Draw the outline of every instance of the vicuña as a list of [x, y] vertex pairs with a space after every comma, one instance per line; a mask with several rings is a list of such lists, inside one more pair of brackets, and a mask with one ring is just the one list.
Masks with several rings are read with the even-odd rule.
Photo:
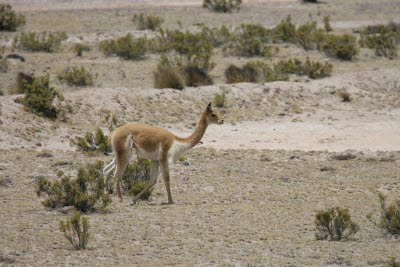
[[122, 201], [119, 182], [132, 154], [134, 149], [136, 150], [138, 157], [149, 159], [151, 161], [150, 174], [150, 180], [147, 186], [137, 195], [133, 198], [133, 204], [156, 183], [160, 168], [164, 181], [168, 196], [168, 203], [173, 204], [170, 187], [169, 164], [175, 161], [184, 153], [198, 144], [210, 123], [222, 124], [223, 122], [212, 108], [211, 101], [202, 114], [201, 117], [193, 134], [186, 138], [180, 138], [169, 131], [161, 128], [146, 125], [136, 124], [128, 124], [116, 129], [109, 135], [108, 144], [112, 149], [115, 156], [111, 163], [104, 168], [103, 172], [106, 177], [106, 188], [108, 188], [108, 174], [115, 169], [114, 176], [116, 183], [117, 192], [120, 199]]

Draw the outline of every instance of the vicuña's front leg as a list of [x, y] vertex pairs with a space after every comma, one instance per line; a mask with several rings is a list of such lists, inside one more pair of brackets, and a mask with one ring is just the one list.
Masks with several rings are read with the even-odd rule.
[[150, 180], [148, 184], [139, 194], [135, 196], [133, 200], [133, 204], [136, 204], [137, 200], [153, 186], [154, 186], [157, 180], [157, 178], [159, 174], [159, 162], [157, 161], [153, 161], [151, 162], [150, 173]]
[[168, 196], [168, 200], [169, 204], [174, 204], [173, 200], [172, 199], [170, 188], [169, 171], [168, 161], [165, 161], [161, 163], [161, 169], [163, 177], [167, 192]]

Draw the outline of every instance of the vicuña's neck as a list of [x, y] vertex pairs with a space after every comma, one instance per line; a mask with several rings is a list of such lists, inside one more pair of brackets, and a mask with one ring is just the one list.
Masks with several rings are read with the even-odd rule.
[[206, 130], [208, 125], [206, 116], [206, 112], [203, 112], [201, 117], [194, 132], [189, 137], [181, 139], [185, 142], [189, 145], [189, 148], [191, 148], [198, 144], [202, 138]]

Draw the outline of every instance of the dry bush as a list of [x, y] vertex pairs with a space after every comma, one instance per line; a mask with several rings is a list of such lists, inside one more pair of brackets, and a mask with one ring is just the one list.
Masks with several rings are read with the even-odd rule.
[[104, 134], [102, 130], [98, 127], [95, 132], [94, 134], [87, 132], [84, 137], [81, 137], [76, 140], [74, 139], [70, 139], [70, 142], [71, 146], [76, 146], [78, 151], [88, 152], [90, 156], [91, 155], [92, 155], [96, 152], [100, 152], [105, 154], [109, 152], [111, 152], [110, 148], [108, 145], [108, 136]]
[[117, 39], [107, 40], [100, 42], [100, 48], [104, 54], [108, 55], [116, 55], [122, 58], [135, 60], [142, 59], [146, 52], [148, 48], [149, 40], [145, 38], [133, 38], [130, 33], [125, 36]]
[[192, 86], [196, 87], [200, 86], [209, 85], [213, 84], [213, 81], [209, 74], [204, 70], [197, 66], [192, 66], [188, 65], [190, 66], [185, 66], [182, 70], [182, 71], [186, 86]]
[[0, 72], [5, 73], [8, 71], [8, 65], [7, 58], [4, 53], [5, 51], [5, 46], [1, 46], [0, 49]]
[[139, 30], [144, 30], [146, 29], [153, 30], [153, 31], [159, 28], [160, 26], [164, 21], [164, 19], [160, 17], [152, 15], [146, 15], [143, 13], [139, 13], [134, 15], [132, 19], [132, 20], [137, 26]]
[[34, 78], [35, 77], [31, 74], [27, 74], [23, 72], [18, 72], [18, 74], [16, 80], [16, 87], [13, 93], [16, 94], [21, 94], [25, 93], [26, 85], [32, 85]]
[[321, 47], [327, 56], [332, 57], [343, 60], [351, 60], [358, 53], [358, 49], [356, 47], [356, 40], [355, 36], [349, 34], [339, 35], [327, 34], [323, 42]]
[[217, 93], [215, 95], [214, 100], [215, 106], [219, 107], [220, 108], [224, 106], [225, 105], [226, 93], [225, 88], [220, 88], [222, 89], [222, 93], [221, 94]]
[[368, 219], [383, 230], [388, 233], [394, 235], [400, 235], [400, 199], [396, 201], [395, 202], [395, 203], [388, 206], [386, 204], [386, 196], [381, 193], [378, 194], [379, 198], [381, 207], [380, 214], [380, 219], [378, 223], [375, 222], [372, 218], [372, 213], [369, 213], [367, 216]]
[[242, 5], [242, 0], [203, 0], [203, 6], [204, 8], [208, 8], [216, 12], [224, 12], [222, 13], [232, 12], [232, 10], [236, 9], [237, 12], [239, 12], [240, 8], [241, 3]]
[[183, 78], [180, 73], [175, 67], [166, 65], [159, 65], [155, 71], [154, 74], [154, 88], [160, 88], [158, 89], [167, 88], [171, 88], [180, 90], [184, 89], [184, 82]]
[[84, 51], [86, 51], [84, 52], [90, 51], [90, 47], [86, 45], [80, 44], [82, 43], [77, 43], [73, 48], [74, 53], [78, 56], [82, 56]]
[[41, 33], [30, 32], [26, 33], [23, 32], [15, 36], [13, 40], [13, 48], [21, 49], [26, 51], [37, 52], [41, 51], [46, 52], [55, 52], [60, 46], [62, 41], [67, 39], [67, 36], [65, 32], [49, 33], [45, 31]]
[[347, 90], [343, 88], [342, 90], [338, 91], [339, 98], [340, 97], [341, 97], [343, 102], [351, 102], [351, 95]]
[[[130, 195], [137, 196], [146, 186], [150, 179], [150, 168], [151, 162], [147, 159], [139, 158], [138, 160], [132, 163], [128, 164], [121, 179], [121, 188]], [[148, 200], [152, 193], [153, 189], [151, 189], [142, 195], [140, 199], [144, 200]]]
[[244, 82], [250, 82], [254, 83], [259, 82], [260, 79], [259, 74], [257, 70], [254, 66], [248, 65], [246, 65], [241, 68], [238, 67], [232, 64], [225, 70], [225, 75], [226, 81], [228, 84]]
[[69, 68], [69, 67], [64, 70], [58, 74], [57, 78], [61, 81], [63, 81], [70, 85], [79, 86], [83, 86], [92, 85], [93, 83], [93, 74], [82, 66], [81, 67], [81, 68], [75, 66], [71, 68]]

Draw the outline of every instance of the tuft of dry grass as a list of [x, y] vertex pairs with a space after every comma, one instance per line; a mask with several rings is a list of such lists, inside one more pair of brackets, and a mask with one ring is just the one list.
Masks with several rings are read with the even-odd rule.
[[160, 88], [158, 89], [167, 88], [171, 88], [180, 90], [184, 89], [184, 83], [183, 79], [181, 75], [177, 69], [171, 66], [165, 66], [159, 65], [154, 73], [154, 88]]
[[341, 97], [343, 102], [351, 102], [351, 94], [344, 88], [337, 93], [339, 97]]
[[244, 82], [252, 82], [254, 83], [259, 81], [260, 79], [259, 74], [255, 67], [247, 65], [246, 65], [241, 68], [238, 67], [232, 64], [225, 70], [225, 75], [226, 81], [228, 84]]
[[185, 81], [186, 86], [194, 86], [194, 87], [213, 84], [213, 81], [209, 74], [201, 68], [197, 66], [187, 66], [183, 68], [183, 74]]

